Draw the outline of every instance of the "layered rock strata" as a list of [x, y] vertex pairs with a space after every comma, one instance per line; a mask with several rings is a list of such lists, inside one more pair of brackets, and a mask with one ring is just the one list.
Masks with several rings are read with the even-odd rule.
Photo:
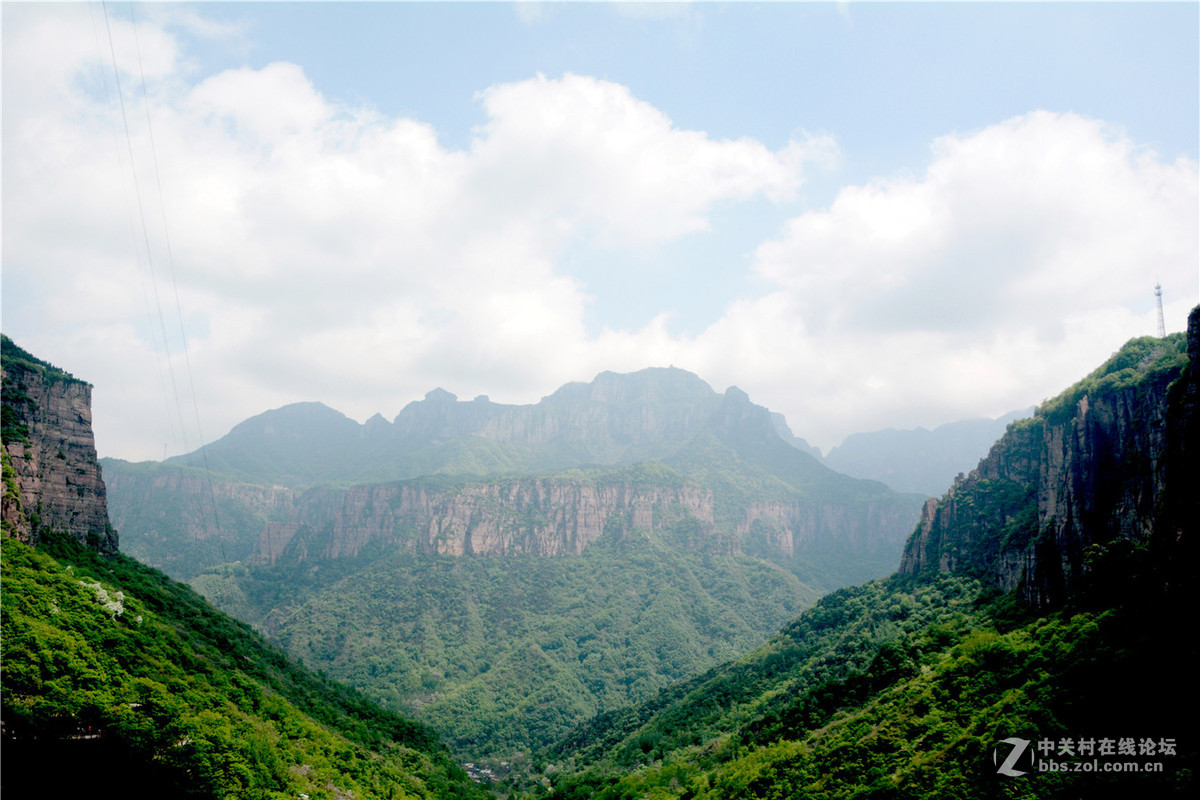
[[[1196, 364], [1200, 364], [1200, 311], [1192, 312], [1186, 339], [1178, 335], [1156, 342], [1134, 340], [1103, 370], [1042, 407], [1032, 419], [1013, 423], [975, 470], [959, 478], [940, 500], [927, 503], [918, 527], [906, 545], [900, 568], [902, 575], [931, 571], [977, 573], [1005, 591], [1017, 589], [1025, 600], [1035, 606], [1056, 606], [1084, 582], [1094, 563], [1115, 546], [1154, 548], [1164, 561], [1179, 556], [1180, 548], [1195, 546], [1197, 470]], [[1138, 363], [1129, 363], [1130, 354], [1142, 354]]]
[[91, 423], [91, 385], [30, 356], [5, 337], [2, 357], [5, 474], [4, 525], [25, 541], [37, 543], [48, 530], [64, 533], [88, 545], [106, 551], [117, 551], [118, 538], [108, 520], [105, 487], [97, 457]]

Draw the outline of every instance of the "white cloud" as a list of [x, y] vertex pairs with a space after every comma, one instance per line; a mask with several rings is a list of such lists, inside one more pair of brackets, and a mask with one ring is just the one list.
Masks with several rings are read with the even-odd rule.
[[210, 114], [231, 124], [233, 136], [249, 135], [267, 146], [275, 146], [284, 141], [303, 141], [331, 118], [334, 112], [312, 86], [299, 66], [287, 63], [274, 63], [258, 70], [245, 68], [223, 72], [203, 82], [191, 92], [188, 102], [193, 113]]
[[635, 98], [626, 87], [586, 76], [568, 75], [555, 81], [541, 76], [531, 80], [491, 87], [480, 96], [490, 119], [474, 141], [476, 193], [488, 196], [501, 191], [540, 219], [553, 223], [560, 232], [573, 233], [583, 227], [608, 242], [638, 245], [664, 241], [705, 228], [712, 205], [722, 199], [745, 199], [761, 192], [775, 200], [793, 197], [800, 184], [799, 166], [804, 160], [803, 145], [793, 144], [779, 154], [752, 140], [714, 141], [702, 132], [677, 130], [663, 112]]
[[[117, 454], [159, 457], [163, 441], [178, 450], [182, 436], [155, 423], [162, 393], [146, 385], [167, 384], [170, 402], [191, 405], [174, 292], [189, 339], [188, 359], [210, 435], [264, 408], [300, 399], [321, 399], [359, 417], [393, 412], [435, 384], [496, 397], [535, 397], [606, 357], [585, 334], [586, 288], [557, 272], [555, 257], [579, 236], [618, 249], [663, 242], [705, 227], [714, 205], [755, 196], [788, 197], [798, 189], [803, 161], [829, 151], [829, 140], [794, 143], [776, 153], [751, 140], [715, 141], [701, 132], [676, 129], [662, 112], [635, 98], [625, 87], [589, 77], [536, 78], [492, 87], [479, 95], [488, 119], [465, 152], [444, 149], [428, 124], [333, 105], [316, 90], [299, 66], [283, 63], [224, 71], [188, 87], [181, 60], [147, 75], [154, 144], [144, 109], [127, 99], [129, 140], [116, 106], [84, 90], [72, 75], [58, 78], [62, 102], [6, 101], [6, 196], [23, 198], [6, 209], [5, 278], [30, 288], [14, 318], [18, 328], [42, 331], [34, 342], [103, 388], [97, 392], [96, 423], [99, 441]], [[126, 359], [140, 362], [144, 380], [132, 380]], [[33, 49], [23, 55], [34, 73], [42, 56]], [[160, 51], [179, 55], [169, 35]]]
[[1195, 264], [1195, 164], [1165, 164], [1097, 122], [1072, 115], [1035, 112], [966, 136], [948, 136], [934, 143], [934, 159], [923, 178], [890, 180], [842, 191], [829, 210], [792, 219], [782, 237], [759, 248], [757, 268], [762, 276], [795, 293], [816, 330], [833, 323], [854, 330], [951, 330], [963, 335], [989, 332], [998, 320], [1049, 323], [1083, 305], [1120, 304], [1144, 296], [1147, 276], [1171, 274], [1182, 284]]
[[776, 287], [768, 297], [732, 311], [712, 333], [724, 337], [757, 334], [757, 347], [776, 347], [780, 340], [795, 343], [790, 354], [778, 353], [776, 363], [792, 379], [825, 389], [790, 394], [783, 384], [774, 392], [780, 407], [791, 406], [794, 427], [828, 446], [859, 427], [926, 424], [981, 413], [998, 414], [1051, 396], [1095, 367], [1128, 337], [1153, 333], [1152, 289], [1156, 278], [1171, 286], [1177, 300], [1169, 310], [1177, 330], [1197, 295], [1197, 165], [1188, 161], [1166, 163], [1099, 122], [1068, 114], [1036, 112], [966, 135], [948, 135], [933, 144], [933, 160], [923, 177], [885, 180], [844, 189], [828, 209], [793, 218], [779, 237], [759, 247], [755, 269]]
[[[618, 259], [709, 228], [715, 208], [760, 196], [781, 202], [799, 196], [805, 164], [836, 160], [837, 146], [830, 136], [802, 138], [775, 152], [754, 139], [720, 140], [686, 129], [621, 85], [584, 75], [541, 77], [484, 88], [477, 97], [487, 117], [465, 150], [447, 149], [431, 125], [329, 102], [295, 64], [231, 70], [189, 82], [192, 66], [171, 34], [144, 21], [139, 26], [160, 176], [155, 175], [144, 106], [135, 92], [128, 100], [129, 144], [114, 98], [100, 90], [106, 42], [84, 10], [68, 5], [42, 14], [6, 12], [6, 88], [4, 99], [5, 328], [33, 351], [96, 383], [95, 421], [101, 453], [148, 459], [197, 445], [178, 314], [190, 339], [187, 357], [207, 437], [265, 409], [298, 400], [321, 400], [361, 420], [378, 411], [390, 416], [432, 387], [523, 403], [598, 372], [671, 364], [693, 370], [718, 388], [739, 384], [757, 401], [787, 414], [794, 430], [827, 448], [852, 431], [1001, 413], [1051, 395], [1095, 366], [1128, 336], [1153, 332], [1152, 283], [1162, 280], [1174, 329], [1197, 297], [1197, 170], [1194, 162], [1167, 162], [1093, 119], [1039, 112], [936, 141], [925, 174], [845, 187], [828, 208], [798, 215], [752, 255], [762, 296], [732, 299], [723, 316], [696, 336], [673, 335], [664, 313], [639, 330], [587, 330], [588, 287], [564, 274], [560, 261], [571, 246], [598, 248]], [[114, 22], [121, 69], [137, 61], [128, 24]]]

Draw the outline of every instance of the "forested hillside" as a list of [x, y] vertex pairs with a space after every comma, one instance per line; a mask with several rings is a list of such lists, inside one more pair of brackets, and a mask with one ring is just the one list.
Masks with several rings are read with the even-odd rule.
[[[481, 536], [473, 537], [473, 553], [504, 554], [537, 551], [547, 539], [560, 539], [559, 550], [573, 549], [569, 542], [579, 524], [589, 524], [594, 538], [612, 517], [629, 514], [628, 506], [602, 504], [590, 512], [595, 519], [577, 524], [592, 496], [575, 494], [566, 501], [535, 499], [510, 519], [498, 519], [489, 503], [471, 509], [445, 542], [438, 541], [453, 506], [467, 492], [498, 493], [518, 480], [622, 491], [631, 485], [641, 492], [691, 489], [696, 499], [682, 501], [703, 529], [703, 549], [755, 554], [787, 567], [789, 560], [820, 561], [822, 568], [846, 573], [838, 581], [873, 578], [892, 567], [907, 534], [919, 515], [920, 499], [895, 493], [878, 483], [841, 476], [780, 436], [779, 422], [742, 392], [732, 387], [721, 396], [690, 372], [663, 368], [624, 375], [603, 373], [590, 384], [568, 384], [534, 406], [497, 406], [484, 399], [461, 403], [446, 391], [407, 406], [391, 424], [379, 416], [360, 426], [333, 410], [308, 402], [268, 412], [246, 421], [201, 453], [151, 465], [105, 459], [114, 522], [124, 533], [127, 550], [181, 579], [190, 579], [203, 569], [232, 560], [271, 564], [289, 539], [303, 528], [321, 536], [320, 546], [305, 551], [313, 559], [356, 553], [363, 542], [375, 541], [409, 551], [464, 552], [475, 528], [503, 527], [507, 544], [502, 553], [491, 552]], [[510, 516], [521, 500], [504, 498]]]
[[[1195, 641], [1179, 634], [1172, 601], [1142, 596], [1122, 598], [1115, 608], [1072, 607], [1046, 616], [1032, 616], [986, 594], [970, 579], [948, 576], [924, 581], [893, 579], [838, 592], [825, 598], [770, 643], [745, 658], [660, 694], [655, 701], [599, 718], [549, 750], [530, 772], [512, 776], [512, 783], [535, 796], [586, 798], [671, 798], [1118, 797], [1141, 791], [1157, 797], [1191, 797], [1197, 761], [1193, 721], [1186, 709], [1194, 704]], [[1012, 737], [1031, 743], [1017, 777], [998, 773]]]
[[108, 523], [90, 424], [89, 386], [21, 350], [5, 337], [2, 351], [4, 383], [3, 524], [0, 588], [0, 737], [3, 747], [2, 787], [7, 795], [61, 797], [89, 794], [124, 797], [265, 798], [467, 798], [484, 796], [450, 757], [433, 729], [374, 705], [360, 693], [303, 668], [244, 625], [214, 609], [191, 589], [115, 551], [119, 536]]
[[296, 657], [358, 687], [390, 708], [406, 709], [439, 729], [462, 758], [511, 761], [549, 743], [594, 714], [645, 698], [664, 687], [750, 650], [814, 600], [818, 594], [785, 570], [752, 558], [681, 552], [670, 542], [639, 536], [604, 538], [577, 557], [473, 558], [393, 554], [363, 563], [333, 563], [312, 574], [306, 566], [204, 574], [194, 584], [216, 603], [257, 624]]
[[57, 796], [108, 789], [123, 797], [277, 797], [281, 796], [411, 798], [482, 797], [444, 749], [433, 730], [375, 706], [362, 695], [299, 666], [240, 623], [215, 610], [191, 590], [122, 555], [101, 556], [63, 538], [38, 550], [8, 537], [3, 544], [3, 653], [4, 789], [16, 796]]
[[[104, 463], [125, 550], [187, 578], [218, 606], [265, 631], [297, 657], [438, 728], [463, 759], [513, 762], [548, 744], [594, 714], [634, 702], [757, 646], [822, 593], [889, 572], [918, 516], [921, 499], [833, 472], [781, 435], [781, 422], [735, 387], [719, 395], [691, 373], [669, 368], [629, 374], [603, 373], [589, 384], [568, 384], [535, 406], [502, 406], [436, 392], [405, 408], [392, 424], [378, 418], [360, 426], [315, 403], [289, 407], [249, 420], [212, 447], [209, 474], [177, 461], [163, 464]], [[369, 466], [437, 471], [396, 481], [347, 485], [367, 474]], [[300, 487], [321, 477], [331, 483]]]
[[1133, 340], [1096, 372], [1039, 408], [1032, 421], [1015, 423], [978, 468], [927, 509], [926, 518], [910, 540], [903, 575], [831, 593], [758, 651], [687, 682], [668, 688], [646, 703], [600, 716], [550, 748], [528, 770], [512, 774], [509, 786], [531, 796], [620, 798], [1171, 797], [1193, 796], [1197, 765], [1195, 725], [1197, 642], [1186, 630], [1184, 609], [1196, 607], [1196, 455], [1200, 450], [1200, 404], [1195, 364], [1200, 356], [1200, 314], [1193, 311], [1187, 338]]

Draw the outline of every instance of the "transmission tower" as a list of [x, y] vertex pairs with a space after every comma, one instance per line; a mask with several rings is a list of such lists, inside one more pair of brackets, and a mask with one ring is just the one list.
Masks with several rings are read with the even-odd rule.
[[1155, 293], [1157, 304], [1157, 325], [1158, 337], [1162, 338], [1166, 336], [1162, 300], [1162, 288], [1160, 283], [1156, 282]]

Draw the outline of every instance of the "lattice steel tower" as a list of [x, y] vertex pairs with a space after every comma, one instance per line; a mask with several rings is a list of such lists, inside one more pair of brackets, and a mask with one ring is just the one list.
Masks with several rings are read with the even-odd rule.
[[1162, 300], [1162, 288], [1160, 283], [1156, 281], [1155, 293], [1157, 304], [1157, 323], [1158, 337], [1162, 338], [1166, 336]]

